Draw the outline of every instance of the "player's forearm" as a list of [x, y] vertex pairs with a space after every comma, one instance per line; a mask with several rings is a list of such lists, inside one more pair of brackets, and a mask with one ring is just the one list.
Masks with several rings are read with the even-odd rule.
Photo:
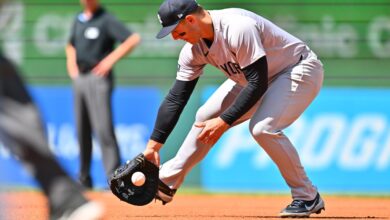
[[68, 44], [66, 47], [65, 51], [66, 53], [67, 61], [66, 61], [68, 73], [71, 78], [72, 78], [79, 73], [79, 70], [77, 65], [76, 56], [76, 51], [74, 47], [72, 45]]
[[158, 142], [154, 140], [152, 140], [150, 139], [147, 144], [146, 148], [149, 149], [153, 149], [154, 151], [158, 151], [162, 148], [163, 144]]
[[113, 65], [117, 62], [123, 57], [132, 51], [137, 46], [138, 46], [141, 40], [141, 38], [139, 34], [135, 33], [130, 36], [121, 44], [104, 59], [109, 60], [112, 64]]
[[169, 94], [164, 100], [159, 109], [156, 121], [155, 126], [151, 135], [150, 139], [157, 142], [161, 143], [165, 143], [165, 142], [177, 123], [182, 111], [183, 110], [185, 105], [184, 103], [176, 102], [171, 98], [171, 94]]
[[246, 68], [242, 69], [248, 82], [247, 86], [241, 90], [235, 101], [220, 117], [222, 119], [228, 124], [231, 125], [254, 106], [266, 91], [268, 86], [268, 73], [267, 62], [266, 57], [262, 57], [257, 61]]
[[77, 65], [76, 62], [68, 60], [67, 61], [67, 65], [68, 75], [71, 77], [73, 77], [79, 73], [79, 70]]
[[183, 81], [177, 80], [171, 89], [161, 105], [159, 109], [154, 129], [151, 135], [151, 139], [155, 141], [160, 143], [164, 143], [174, 128], [180, 116], [192, 93], [197, 83], [198, 79], [197, 77], [195, 80], [189, 81]]

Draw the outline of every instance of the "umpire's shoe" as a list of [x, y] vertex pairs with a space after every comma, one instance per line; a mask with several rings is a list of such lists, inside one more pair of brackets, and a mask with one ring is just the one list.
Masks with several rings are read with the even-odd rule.
[[279, 216], [283, 218], [290, 217], [308, 217], [313, 213], [320, 214], [322, 210], [325, 210], [325, 207], [324, 202], [321, 197], [319, 193], [317, 193], [316, 197], [312, 200], [311, 201], [297, 200], [293, 200], [293, 202], [280, 212]]
[[159, 179], [158, 190], [155, 197], [158, 200], [162, 201], [163, 206], [164, 205], [167, 203], [171, 202], [176, 192], [176, 189], [172, 189], [160, 180]]

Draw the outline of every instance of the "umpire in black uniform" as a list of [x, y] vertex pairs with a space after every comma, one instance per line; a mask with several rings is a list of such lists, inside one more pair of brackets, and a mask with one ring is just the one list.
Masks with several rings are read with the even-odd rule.
[[[93, 186], [90, 174], [90, 167], [92, 156], [92, 130], [100, 142], [106, 175], [109, 176], [120, 164], [120, 156], [119, 149], [114, 132], [112, 117], [111, 100], [113, 85], [113, 75], [112, 68], [116, 62], [131, 51], [140, 43], [140, 35], [132, 32], [101, 6], [98, 0], [80, 0], [81, 4], [85, 10], [77, 15], [72, 28], [69, 42], [66, 48], [67, 62], [67, 67], [69, 75], [73, 81], [75, 104], [75, 111], [80, 151], [80, 165], [79, 182], [87, 189], [91, 189]], [[114, 48], [116, 42], [121, 42], [118, 47]]]

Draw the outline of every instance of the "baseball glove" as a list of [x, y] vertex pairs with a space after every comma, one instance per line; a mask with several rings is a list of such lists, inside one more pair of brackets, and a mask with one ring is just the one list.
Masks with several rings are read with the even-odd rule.
[[[109, 185], [111, 190], [113, 194], [123, 201], [135, 205], [140, 206], [145, 205], [151, 202], [155, 197], [158, 189], [159, 177], [159, 171], [158, 167], [151, 162], [146, 159], [142, 153], [141, 153], [133, 159], [128, 161], [127, 163], [117, 168], [111, 176], [109, 180]], [[132, 175], [136, 172], [141, 172], [145, 175], [146, 179], [144, 184], [140, 186], [133, 185], [132, 179]]]

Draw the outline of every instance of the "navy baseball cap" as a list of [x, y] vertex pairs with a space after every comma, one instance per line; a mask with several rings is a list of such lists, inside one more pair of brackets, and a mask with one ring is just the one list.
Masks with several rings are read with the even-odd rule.
[[160, 6], [158, 13], [158, 18], [160, 22], [163, 27], [160, 31], [156, 36], [156, 38], [160, 39], [166, 36], [171, 33], [173, 29], [177, 26], [179, 22], [183, 19], [189, 14], [195, 11], [199, 6], [196, 0], [165, 0]]

